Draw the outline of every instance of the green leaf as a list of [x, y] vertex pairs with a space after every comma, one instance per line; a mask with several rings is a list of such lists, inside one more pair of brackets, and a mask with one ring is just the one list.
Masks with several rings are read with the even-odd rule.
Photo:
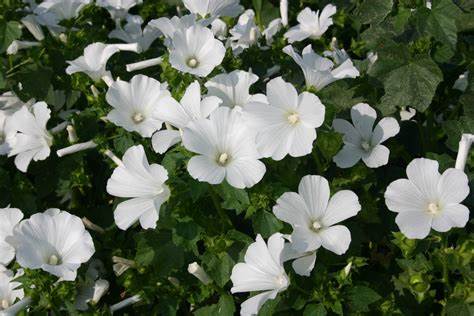
[[333, 156], [335, 156], [342, 146], [343, 142], [341, 134], [334, 131], [320, 131], [317, 136], [316, 145], [320, 152], [328, 162], [331, 160]]
[[448, 300], [445, 308], [446, 312], [446, 315], [451, 316], [468, 316], [473, 315], [474, 311], [474, 307], [461, 300], [457, 299], [452, 299]]
[[39, 66], [35, 64], [25, 67], [14, 76], [15, 80], [22, 83], [22, 88], [20, 91], [16, 91], [18, 95], [25, 99], [35, 98], [39, 100], [44, 100], [48, 93], [53, 72], [51, 68], [47, 67]]
[[0, 53], [4, 53], [10, 44], [15, 40], [21, 37], [22, 32], [20, 27], [20, 23], [13, 21], [6, 22], [4, 21], [0, 21]]
[[229, 281], [232, 269], [234, 265], [234, 260], [230, 257], [228, 253], [222, 252], [218, 254], [214, 254], [210, 252], [206, 252], [202, 258], [204, 269], [215, 282], [218, 286], [223, 287]]
[[223, 200], [222, 202], [222, 206], [224, 209], [235, 210], [238, 215], [247, 208], [250, 203], [249, 198], [247, 192], [243, 189], [237, 189], [229, 185], [229, 184], [225, 182], [215, 187], [218, 194]]
[[380, 22], [391, 12], [393, 4], [393, 0], [364, 0], [361, 4], [355, 11], [355, 16], [359, 18], [360, 22], [363, 24], [371, 24]]
[[383, 298], [376, 292], [372, 289], [368, 287], [364, 286], [353, 286], [349, 291], [348, 300], [349, 298], [349, 304], [354, 311], [363, 312], [368, 312], [369, 310], [368, 306], [373, 303]]
[[308, 304], [304, 310], [303, 315], [304, 316], [326, 316], [327, 314], [327, 312], [323, 304], [309, 304], [309, 305]]
[[465, 116], [461, 116], [458, 120], [453, 120], [445, 121], [442, 126], [448, 138], [446, 144], [450, 149], [456, 152], [458, 148], [458, 144], [463, 133], [472, 133], [474, 130], [474, 118], [470, 118]]
[[223, 294], [220, 298], [218, 303], [208, 306], [199, 309], [194, 312], [194, 315], [199, 316], [206, 316], [223, 315], [221, 316], [233, 315], [235, 312], [235, 305], [232, 296], [231, 296], [227, 294]]
[[261, 234], [265, 238], [269, 237], [274, 233], [279, 231], [283, 228], [283, 224], [273, 215], [275, 214], [265, 211], [261, 211], [257, 213], [252, 217], [252, 224], [254, 232]]

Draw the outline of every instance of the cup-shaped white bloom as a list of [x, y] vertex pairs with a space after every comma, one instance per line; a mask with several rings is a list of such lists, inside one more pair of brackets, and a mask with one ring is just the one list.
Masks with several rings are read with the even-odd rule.
[[265, 95], [261, 94], [251, 95], [249, 91], [251, 86], [258, 81], [259, 77], [252, 73], [240, 70], [235, 70], [229, 73], [220, 74], [212, 78], [204, 84], [208, 91], [208, 95], [215, 96], [222, 100], [222, 105], [233, 108], [234, 107], [238, 107], [245, 108], [246, 105], [251, 102], [267, 102]]
[[259, 310], [267, 300], [275, 298], [279, 292], [283, 291], [288, 287], [290, 282], [283, 266], [284, 258], [282, 254], [285, 240], [280, 233], [276, 233], [268, 238], [268, 243], [267, 245], [259, 233], [257, 236], [256, 241], [249, 246], [245, 255], [245, 263], [237, 263], [233, 268], [231, 278], [233, 285], [231, 289], [231, 293], [264, 291], [242, 302], [240, 315], [244, 316], [249, 315], [257, 315]]
[[374, 124], [377, 117], [376, 111], [366, 103], [359, 103], [351, 108], [351, 113], [352, 123], [342, 119], [335, 119], [333, 122], [333, 128], [338, 132], [343, 134], [344, 147], [333, 157], [333, 161], [341, 168], [348, 168], [353, 166], [361, 159], [370, 168], [376, 168], [388, 164], [390, 150], [382, 144], [387, 139], [393, 137], [399, 133], [400, 127], [396, 119], [390, 117], [382, 118], [374, 128]]
[[163, 17], [149, 21], [149, 26], [153, 27], [160, 31], [164, 35], [165, 39], [165, 44], [167, 47], [171, 47], [171, 41], [174, 35], [178, 30], [183, 31], [193, 26], [198, 24], [204, 27], [209, 26], [209, 20], [202, 20], [196, 21], [196, 16], [193, 14], [189, 14], [181, 17], [173, 16], [170, 20], [170, 18]]
[[243, 7], [239, 4], [240, 0], [183, 0], [184, 5], [190, 12], [198, 15], [204, 18], [217, 18], [223, 16], [235, 17], [243, 11]]
[[195, 25], [184, 30], [180, 30], [175, 32], [172, 39], [172, 47], [170, 52], [169, 61], [174, 68], [182, 72], [189, 73], [202, 77], [209, 75], [216, 66], [220, 65], [225, 55], [226, 50], [222, 42], [214, 38], [212, 31], [207, 28], [200, 25]]
[[395, 220], [402, 233], [407, 237], [413, 239], [422, 239], [428, 236], [431, 228], [439, 232], [446, 232], [454, 227], [464, 227], [469, 219], [469, 209], [460, 203], [469, 195], [469, 190], [468, 178], [464, 172], [450, 167], [441, 175], [438, 170], [439, 166], [437, 161], [423, 158], [413, 159], [407, 167], [406, 171], [408, 179], [400, 179], [393, 182], [388, 186], [385, 195], [385, 201], [389, 210], [398, 213]]
[[284, 34], [285, 38], [287, 38], [289, 43], [297, 42], [302, 41], [308, 38], [315, 39], [319, 39], [327, 30], [333, 23], [332, 17], [336, 12], [336, 6], [329, 4], [324, 7], [320, 14], [319, 9], [316, 13], [307, 7], [299, 13], [297, 17], [298, 25], [291, 28]]
[[117, 125], [131, 132], [135, 131], [144, 137], [151, 137], [153, 133], [161, 128], [162, 122], [157, 116], [156, 112], [160, 105], [175, 102], [168, 90], [158, 81], [152, 78], [142, 75], [136, 75], [129, 82], [118, 80], [112, 83], [107, 92], [106, 97], [107, 102], [114, 108], [107, 116], [108, 120]]
[[237, 24], [229, 31], [231, 35], [230, 42], [234, 55], [238, 55], [244, 50], [257, 43], [257, 42], [261, 35], [260, 31], [258, 27], [255, 22], [255, 14], [253, 10], [249, 9], [244, 12], [239, 18]]
[[210, 114], [210, 119], [203, 119], [192, 122], [190, 122], [183, 132], [183, 144], [189, 150], [198, 154], [190, 159], [187, 166], [189, 174], [195, 179], [213, 184], [221, 183], [225, 179], [232, 186], [238, 188], [251, 187], [260, 181], [265, 173], [266, 169], [265, 165], [258, 160], [260, 156], [256, 149], [254, 132], [250, 131], [244, 121], [240, 112], [226, 107], [220, 107]]
[[12, 135], [6, 138], [10, 149], [8, 156], [15, 156], [15, 165], [21, 172], [26, 172], [29, 165], [32, 160], [36, 161], [46, 159], [50, 154], [50, 146], [52, 145], [53, 139], [46, 127], [51, 112], [48, 108], [47, 104], [43, 102], [38, 102], [33, 105], [30, 112], [27, 106], [24, 106], [10, 117], [6, 124], [7, 133]]
[[168, 178], [168, 172], [164, 167], [158, 164], [149, 164], [142, 145], [130, 147], [125, 153], [122, 160], [124, 164], [117, 166], [107, 184], [107, 192], [114, 196], [130, 199], [120, 203], [115, 210], [114, 215], [115, 223], [120, 229], [125, 230], [139, 220], [143, 229], [156, 228], [156, 223], [159, 218], [159, 212], [161, 205], [169, 199], [170, 195], [170, 191], [165, 182]]
[[15, 274], [11, 270], [7, 270], [0, 266], [0, 315], [3, 310], [7, 309], [11, 306], [18, 300], [24, 299], [24, 291], [21, 287], [21, 283], [14, 280], [22, 274], [20, 273]]
[[257, 102], [251, 102], [245, 108], [244, 115], [250, 126], [252, 126], [257, 133], [256, 139], [259, 152], [265, 157], [271, 157], [275, 160], [281, 160], [288, 154], [294, 157], [299, 157], [311, 153], [313, 141], [316, 139], [316, 128], [322, 125], [325, 115], [325, 108], [317, 96], [311, 93], [303, 92], [300, 96], [292, 84], [284, 81], [280, 76], [267, 83], [267, 94], [268, 104]]
[[350, 59], [345, 60], [344, 62], [336, 67], [334, 63], [330, 59], [322, 57], [314, 52], [311, 45], [306, 46], [303, 50], [301, 56], [296, 53], [291, 45], [288, 45], [282, 50], [287, 54], [300, 66], [303, 72], [307, 86], [315, 88], [316, 90], [320, 90], [331, 83], [335, 81], [347, 78], [355, 78], [359, 76], [359, 72]]
[[143, 20], [140, 16], [136, 15], [128, 15], [127, 18], [127, 22], [123, 28], [121, 25], [117, 25], [116, 29], [110, 32], [108, 36], [110, 38], [114, 38], [119, 39], [127, 43], [138, 43], [139, 47], [139, 51], [143, 52], [144, 51], [148, 50], [151, 45], [162, 33], [156, 28], [148, 24], [142, 29]]
[[95, 251], [91, 235], [86, 230], [80, 218], [67, 212], [56, 209], [49, 209], [42, 213], [37, 213], [33, 215], [28, 219], [22, 221], [14, 228], [12, 236], [7, 237], [7, 241], [15, 247], [16, 251], [16, 260], [22, 267], [32, 269], [41, 269], [50, 273], [67, 281], [72, 281], [76, 279], [77, 271], [81, 264], [87, 262], [91, 257]]
[[120, 20], [124, 19], [127, 15], [129, 10], [133, 7], [142, 3], [142, 0], [97, 0], [95, 4], [106, 9], [114, 20]]
[[8, 208], [0, 208], [0, 265], [7, 266], [13, 259], [15, 255], [15, 250], [13, 246], [6, 242], [6, 237], [11, 236], [14, 228], [23, 218], [23, 214], [20, 209], [6, 207]]
[[214, 36], [220, 40], [224, 40], [226, 39], [228, 30], [227, 25], [225, 22], [220, 19], [215, 19], [211, 24], [211, 31], [213, 32]]
[[180, 130], [167, 130], [159, 131], [152, 136], [152, 144], [155, 151], [159, 153], [164, 153], [172, 146], [181, 140], [181, 130], [189, 124], [189, 122], [207, 118], [222, 102], [218, 97], [212, 96], [206, 97], [201, 100], [201, 94], [199, 82], [195, 81], [188, 86], [180, 102], [180, 103], [171, 98], [165, 101], [161, 102], [157, 108], [156, 113], [157, 118], [175, 127]]
[[347, 190], [343, 190], [336, 193], [330, 198], [330, 190], [328, 182], [324, 177], [311, 175], [307, 175], [301, 179], [298, 189], [298, 193], [292, 192], [285, 193], [278, 199], [273, 211], [277, 218], [289, 224], [294, 228], [291, 237], [291, 244], [294, 249], [299, 252], [306, 252], [313, 251], [321, 247], [329, 250], [339, 255], [344, 254], [347, 250], [351, 241], [351, 234], [347, 227], [343, 225], [335, 225], [340, 222], [356, 215], [361, 209], [357, 196], [354, 192]]
[[36, 7], [34, 12], [39, 15], [47, 13], [52, 13], [56, 15], [59, 20], [63, 20], [67, 19], [76, 18], [83, 7], [89, 4], [92, 0], [45, 0]]
[[70, 75], [75, 73], [80, 72], [86, 73], [89, 77], [95, 81], [99, 81], [102, 77], [106, 76], [111, 77], [110, 72], [106, 71], [106, 66], [107, 62], [111, 56], [120, 51], [119, 47], [117, 45], [109, 44], [109, 45], [102, 43], [97, 42], [89, 45], [84, 49], [83, 55], [79, 57], [72, 61], [66, 61], [69, 65], [66, 69], [66, 73]]

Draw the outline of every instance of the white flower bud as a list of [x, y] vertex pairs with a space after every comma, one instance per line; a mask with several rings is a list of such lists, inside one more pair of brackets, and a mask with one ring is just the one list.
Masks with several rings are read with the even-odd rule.
[[126, 69], [128, 72], [132, 72], [138, 70], [139, 70], [151, 67], [157, 65], [161, 64], [163, 60], [161, 57], [157, 57], [159, 58], [154, 58], [138, 62], [126, 65]]
[[107, 293], [107, 292], [109, 288], [109, 283], [107, 280], [101, 279], [99, 279], [95, 282], [94, 287], [94, 291], [91, 303], [95, 305], [96, 304], [98, 303], [105, 293]]
[[8, 55], [13, 55], [18, 53], [18, 51], [24, 49], [36, 46], [40, 46], [41, 45], [39, 42], [23, 41], [14, 40], [8, 47], [6, 52], [7, 52]]
[[58, 150], [57, 153], [58, 156], [61, 157], [71, 154], [81, 151], [94, 148], [98, 146], [97, 145], [94, 141], [89, 141], [87, 142], [77, 144]]
[[455, 168], [464, 171], [467, 160], [471, 146], [474, 140], [474, 135], [472, 134], [462, 134], [461, 140], [460, 140], [458, 149], [458, 153], [456, 161]]
[[285, 28], [288, 24], [288, 0], [280, 0], [280, 9], [281, 21], [284, 27], [285, 25]]
[[68, 140], [71, 144], [76, 142], [78, 141], [78, 137], [74, 127], [72, 125], [68, 125], [66, 128], [66, 129], [68, 133]]
[[212, 282], [212, 281], [208, 275], [197, 262], [194, 262], [188, 265], [188, 272], [193, 275], [206, 285]]

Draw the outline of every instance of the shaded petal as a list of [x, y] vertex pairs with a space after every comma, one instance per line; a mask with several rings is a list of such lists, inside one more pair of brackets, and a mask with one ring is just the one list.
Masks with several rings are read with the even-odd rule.
[[221, 183], [226, 175], [226, 171], [225, 168], [217, 164], [216, 161], [206, 156], [193, 156], [189, 161], [187, 167], [188, 172], [193, 178], [198, 180], [202, 182], [207, 182], [211, 184], [216, 184]]
[[302, 197], [298, 194], [293, 192], [286, 192], [277, 200], [276, 204], [273, 208], [273, 212], [277, 218], [291, 225], [309, 226], [311, 223], [311, 217], [308, 209], [305, 202]]
[[432, 222], [432, 216], [427, 213], [428, 212], [405, 212], [399, 213], [396, 217], [395, 221], [403, 234], [408, 238], [413, 239], [422, 239], [428, 236], [431, 228]]
[[[153, 199], [147, 198], [134, 198], [123, 202], [118, 205], [114, 212], [114, 217], [116, 225], [122, 230], [126, 230], [136, 222], [137, 222], [142, 215], [148, 212], [158, 212], [156, 211]], [[155, 224], [152, 228], [156, 228], [156, 221]]]
[[383, 142], [389, 138], [393, 137], [399, 133], [400, 129], [400, 127], [396, 119], [391, 117], [387, 117], [380, 120], [380, 121], [375, 127], [373, 133], [371, 142], [373, 146], [374, 145], [379, 144]]
[[362, 141], [361, 135], [359, 133], [350, 122], [347, 121], [342, 119], [334, 119], [333, 122], [333, 129], [339, 133], [344, 134], [343, 139], [345, 143], [350, 143], [356, 146], [360, 146]]
[[272, 290], [274, 291], [269, 291], [261, 293], [250, 298], [243, 302], [241, 305], [240, 315], [242, 316], [246, 316], [257, 315], [259, 310], [264, 304], [267, 300], [274, 299], [278, 293], [278, 290]]
[[439, 165], [437, 161], [423, 158], [418, 158], [410, 162], [406, 170], [408, 178], [418, 189], [422, 194], [425, 197], [431, 202], [437, 201], [438, 197], [438, 184], [441, 176], [438, 171]]
[[381, 166], [385, 165], [388, 163], [390, 151], [386, 146], [382, 145], [377, 145], [371, 149], [370, 152], [366, 152], [362, 157], [362, 159], [367, 166], [367, 167], [372, 168], [377, 168]]
[[345, 144], [343, 148], [333, 157], [333, 160], [339, 168], [349, 168], [355, 165], [361, 158], [363, 154], [362, 150], [360, 148], [355, 146], [351, 144]]
[[238, 159], [232, 161], [226, 168], [226, 179], [228, 183], [234, 187], [238, 188], [242, 188], [251, 187], [260, 181], [263, 177], [266, 171], [266, 167], [262, 162], [258, 160], [242, 159]]
[[292, 266], [295, 272], [299, 275], [306, 276], [310, 276], [310, 274], [314, 267], [316, 258], [316, 252], [313, 252], [309, 255], [298, 258], [292, 262]]
[[351, 240], [351, 236], [350, 232], [348, 228], [342, 225], [333, 226], [321, 229], [319, 233], [322, 243], [322, 247], [323, 247], [339, 255], [341, 255], [345, 253], [349, 247]]
[[162, 130], [164, 131], [159, 131], [155, 133], [152, 137], [152, 145], [153, 149], [156, 153], [163, 154], [171, 147], [181, 141], [181, 135], [179, 131], [177, 130]]
[[375, 121], [377, 117], [376, 111], [369, 105], [365, 103], [360, 103], [355, 105], [351, 109], [351, 116], [354, 127], [358, 130], [361, 135], [363, 139], [367, 141], [371, 139], [373, 127]]
[[460, 203], [468, 196], [470, 191], [469, 187], [468, 178], [466, 174], [462, 171], [454, 168], [450, 168], [444, 172], [440, 178], [438, 185], [438, 189], [439, 199], [441, 203], [451, 204], [452, 203]]

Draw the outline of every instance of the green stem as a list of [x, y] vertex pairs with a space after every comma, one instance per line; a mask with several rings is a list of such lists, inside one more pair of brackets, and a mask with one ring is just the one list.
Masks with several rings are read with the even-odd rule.
[[227, 228], [228, 227], [232, 227], [233, 225], [230, 219], [223, 208], [221, 206], [219, 198], [213, 186], [211, 184], [209, 192], [215, 208], [219, 216]]

